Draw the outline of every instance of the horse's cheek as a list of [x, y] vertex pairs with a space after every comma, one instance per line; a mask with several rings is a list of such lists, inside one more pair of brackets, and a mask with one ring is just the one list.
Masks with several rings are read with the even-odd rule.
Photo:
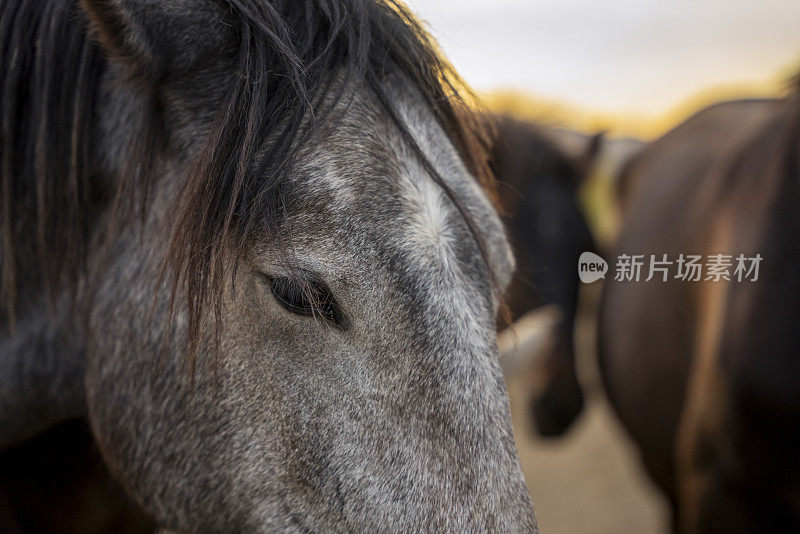
[[[92, 338], [87, 350], [85, 383], [87, 404], [90, 425], [105, 462], [116, 477], [148, 514], [161, 522], [173, 515], [166, 504], [168, 494], [180, 495], [180, 485], [185, 482], [186, 466], [185, 462], [186, 450], [181, 450], [181, 445], [194, 436], [191, 427], [178, 416], [181, 406], [185, 407], [189, 386], [176, 379], [175, 360], [167, 355], [161, 359], [161, 319], [157, 312], [151, 326], [142, 319], [148, 312], [151, 301], [145, 295], [151, 293], [129, 294], [117, 288], [124, 287], [148, 288], [153, 282], [136, 279], [135, 272], [127, 279], [125, 270], [115, 275], [112, 267], [106, 286], [101, 290], [91, 317]], [[164, 476], [175, 472], [182, 468], [185, 476]], [[128, 306], [115, 306], [120, 302], [127, 302]]]

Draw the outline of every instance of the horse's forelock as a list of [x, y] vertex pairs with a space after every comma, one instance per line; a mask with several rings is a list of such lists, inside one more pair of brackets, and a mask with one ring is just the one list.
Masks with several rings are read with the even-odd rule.
[[[395, 72], [417, 88], [457, 147], [470, 170], [489, 191], [493, 191], [491, 175], [487, 164], [489, 140], [483, 124], [470, 107], [472, 95], [437, 49], [435, 43], [406, 8], [397, 2], [327, 1], [286, 1], [267, 4], [253, 0], [228, 0], [239, 27], [238, 73], [215, 126], [190, 176], [178, 206], [180, 215], [172, 237], [167, 263], [175, 275], [172, 293], [173, 302], [180, 289], [186, 294], [189, 313], [189, 351], [192, 361], [204, 321], [210, 311], [218, 310], [230, 258], [241, 256], [252, 231], [276, 237], [284, 213], [279, 192], [299, 153], [319, 125], [328, 120], [337, 100], [329, 98], [328, 91], [347, 92], [348, 84], [334, 84], [334, 74], [345, 80], [367, 82], [417, 154], [427, 163], [426, 168], [454, 202], [471, 229], [492, 272], [484, 239], [470, 215], [415, 144], [380, 88], [380, 79]], [[250, 163], [268, 135], [273, 140], [259, 164], [259, 172], [251, 172]]]

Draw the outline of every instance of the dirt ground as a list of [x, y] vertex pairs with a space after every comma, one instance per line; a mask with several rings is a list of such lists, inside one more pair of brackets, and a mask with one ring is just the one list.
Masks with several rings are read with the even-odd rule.
[[527, 399], [530, 385], [523, 376], [507, 378], [516, 438], [523, 470], [530, 490], [541, 532], [545, 534], [628, 534], [661, 534], [667, 532], [667, 508], [664, 500], [644, 472], [634, 446], [617, 421], [600, 388], [594, 357], [594, 325], [593, 310], [598, 287], [585, 286], [576, 338], [580, 376], [587, 398], [587, 408], [564, 437], [545, 439], [537, 436], [527, 415]]

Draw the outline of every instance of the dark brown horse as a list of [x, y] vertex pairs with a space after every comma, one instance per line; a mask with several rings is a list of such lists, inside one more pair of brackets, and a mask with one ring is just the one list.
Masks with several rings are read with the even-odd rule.
[[[800, 528], [800, 308], [800, 214], [800, 105], [796, 94], [784, 100], [752, 100], [717, 104], [697, 114], [649, 146], [628, 165], [623, 181], [625, 219], [611, 264], [622, 254], [645, 256], [641, 281], [618, 281], [609, 275], [604, 289], [600, 317], [600, 368], [611, 403], [641, 450], [646, 467], [674, 504], [674, 527], [680, 532], [797, 532]], [[664, 281], [661, 273], [647, 283], [650, 255], [675, 261], [683, 254], [704, 257], [700, 281], [681, 280], [675, 262]], [[709, 279], [708, 258], [716, 254], [731, 255], [730, 281]], [[747, 258], [762, 256], [757, 279], [752, 272], [740, 282], [735, 274], [739, 254]]]
[[516, 319], [533, 310], [549, 304], [555, 305], [560, 311], [560, 318], [552, 334], [552, 341], [541, 362], [544, 373], [541, 389], [535, 392], [531, 407], [531, 414], [540, 433], [549, 437], [562, 434], [582, 409], [583, 396], [575, 374], [573, 332], [579, 285], [576, 266], [581, 252], [595, 250], [595, 245], [586, 221], [577, 203], [578, 189], [587, 173], [599, 146], [600, 136], [586, 137], [583, 148], [572, 153], [562, 147], [554, 133], [534, 124], [500, 115], [496, 121], [497, 138], [492, 153], [492, 161], [505, 213], [503, 217], [517, 258], [517, 269], [507, 292], [507, 301], [512, 317]]

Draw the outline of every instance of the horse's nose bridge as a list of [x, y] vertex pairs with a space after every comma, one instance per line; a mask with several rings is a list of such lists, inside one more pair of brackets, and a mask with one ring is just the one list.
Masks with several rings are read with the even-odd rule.
[[416, 412], [419, 406], [438, 406], [447, 411], [453, 411], [456, 417], [482, 417], [478, 412], [497, 409], [506, 399], [499, 363], [493, 305], [488, 284], [478, 279], [479, 272], [458, 261], [441, 262], [404, 257], [390, 279], [394, 292], [387, 291], [381, 300], [387, 303], [392, 320], [370, 328], [370, 343], [377, 355], [390, 354], [389, 360], [379, 356], [378, 361], [385, 362], [383, 370], [392, 376], [391, 383], [411, 395], [408, 408]]
[[432, 290], [428, 305], [425, 311], [425, 321], [430, 344], [435, 351], [444, 354], [454, 354], [461, 355], [460, 361], [465, 364], [485, 363], [486, 358], [497, 360], [496, 330], [489, 302], [476, 292], [471, 291], [466, 285], [460, 284], [444, 283]]
[[494, 323], [490, 313], [469, 297], [469, 292], [460, 287], [450, 289], [438, 288], [439, 294], [432, 296], [421, 320], [424, 342], [415, 346], [423, 347], [422, 352], [410, 356], [416, 360], [417, 368], [413, 373], [415, 380], [427, 387], [428, 406], [437, 406], [437, 417], [448, 417], [452, 426], [459, 427], [462, 423], [470, 427], [481, 421], [492, 426], [505, 424], [502, 420], [495, 420], [489, 415], [501, 410], [506, 398], [499, 362]]
[[463, 516], [466, 526], [485, 511], [500, 510], [498, 514], [480, 527], [501, 531], [513, 525], [512, 531], [526, 532], [532, 530], [527, 523], [532, 516], [523, 477], [516, 456], [507, 397], [494, 343], [483, 340], [468, 345], [469, 336], [463, 333], [452, 340], [439, 340], [425, 356], [424, 363], [415, 371], [401, 411], [407, 418], [410, 439], [420, 444], [418, 450], [431, 451], [418, 468], [434, 490], [440, 503], [446, 503], [453, 515]]
[[414, 490], [423, 493], [420, 501], [410, 502], [406, 488], [390, 492], [400, 511], [410, 506], [430, 524], [448, 515], [448, 525], [458, 525], [470, 531], [470, 527], [499, 531], [526, 531], [533, 520], [527, 493], [516, 456], [506, 391], [499, 366], [495, 327], [491, 306], [480, 285], [462, 275], [457, 277], [409, 270], [399, 286], [407, 289], [389, 301], [394, 320], [370, 329], [369, 352], [375, 354], [376, 383], [386, 389], [370, 390], [392, 423], [381, 436], [381, 445], [387, 452], [382, 456], [393, 464], [392, 472], [415, 474]]

